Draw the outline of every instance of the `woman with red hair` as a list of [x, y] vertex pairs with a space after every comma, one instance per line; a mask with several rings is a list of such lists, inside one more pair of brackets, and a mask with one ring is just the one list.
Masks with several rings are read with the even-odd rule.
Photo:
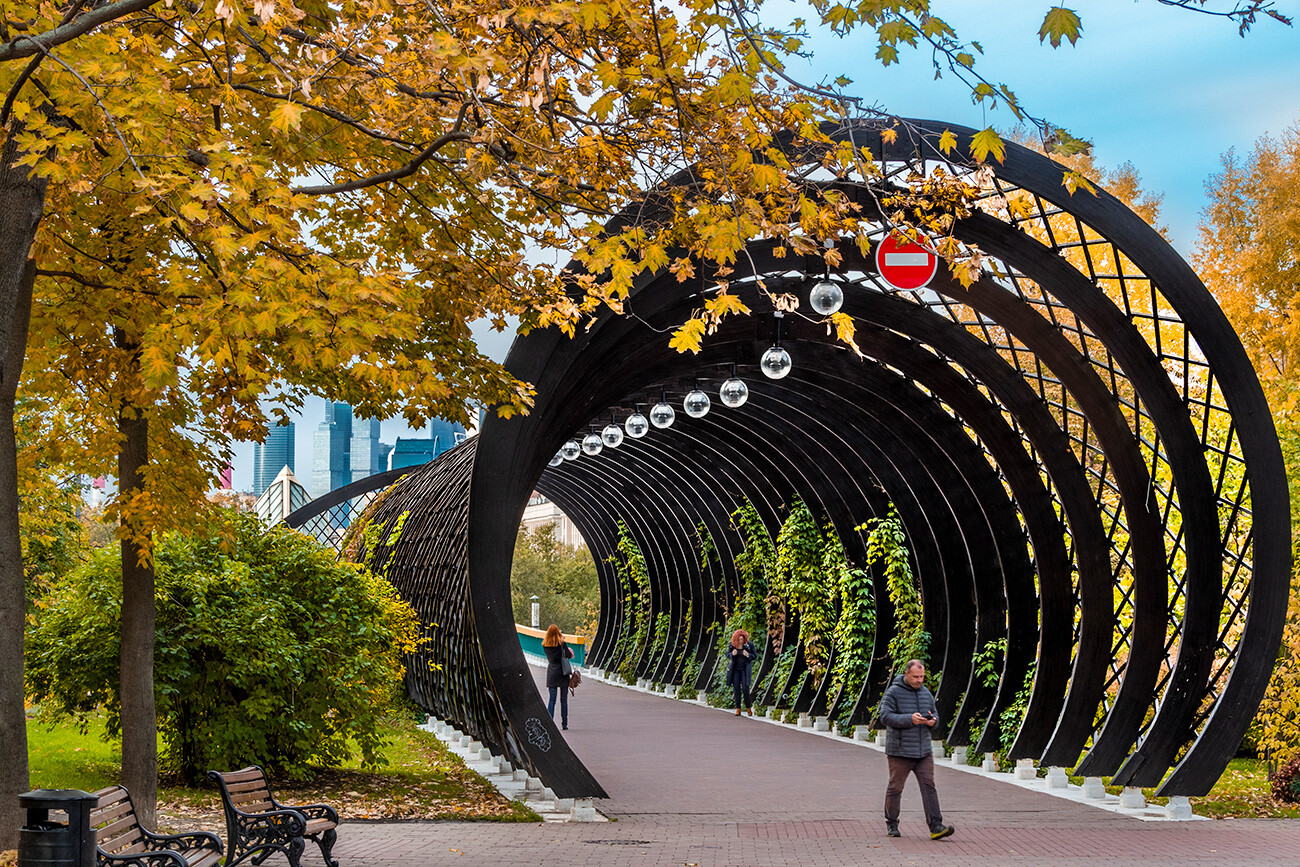
[[747, 632], [742, 629], [737, 629], [730, 638], [729, 657], [729, 666], [726, 683], [732, 686], [735, 709], [735, 715], [741, 715], [743, 707], [752, 716], [752, 698], [750, 692], [752, 665], [756, 657], [756, 650]]
[[562, 730], [567, 730], [567, 688], [569, 684], [569, 674], [564, 672], [565, 662], [573, 657], [573, 652], [563, 640], [562, 634], [557, 624], [552, 624], [548, 627], [542, 643], [547, 659], [547, 669], [546, 684], [549, 692], [548, 713], [553, 720], [558, 689], [561, 710]]

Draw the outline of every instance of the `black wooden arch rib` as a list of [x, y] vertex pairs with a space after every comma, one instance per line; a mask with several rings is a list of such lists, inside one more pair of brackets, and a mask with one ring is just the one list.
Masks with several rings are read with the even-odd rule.
[[[1065, 354], [1029, 300], [978, 285], [971, 297], [1011, 332], [1057, 375], [1083, 414], [1123, 497], [1139, 586], [1133, 649], [1118, 698], [1088, 756], [1092, 771], [1117, 766], [1131, 747], [1163, 662], [1167, 573], [1161, 517], [1147, 514], [1147, 465], [1122, 414], [1096, 393], [1094, 364], [1130, 385], [1176, 479], [1168, 500], [1204, 538], [1179, 540], [1188, 561], [1186, 612], [1174, 625], [1179, 656], [1145, 737], [1119, 773], [1131, 782], [1157, 780], [1182, 744], [1204, 698], [1217, 696], [1213, 710], [1161, 793], [1198, 794], [1208, 789], [1235, 747], [1263, 689], [1280, 634], [1289, 578], [1289, 512], [1279, 450], [1263, 396], [1239, 342], [1190, 269], [1147, 226], [1107, 195], [1062, 199], [1058, 167], [1013, 145], [996, 177], [1072, 213], [1136, 264], [1197, 343], [1222, 394], [1248, 471], [1254, 562], [1244, 627], [1224, 689], [1216, 694], [1206, 667], [1216, 648], [1196, 646], [1222, 597], [1218, 518], [1204, 496], [1208, 475], [1178, 396], [1148, 346], [1112, 304], [1089, 306], [1102, 296], [1050, 250], [993, 218], [976, 216], [958, 229], [1055, 295], [1106, 347], [1109, 358]], [[1036, 646], [1040, 665], [1029, 714], [1041, 734], [1058, 715], [1050, 742], [1022, 727], [1013, 750], [1068, 765], [1091, 734], [1110, 650], [1110, 577], [1098, 553], [1108, 550], [1096, 503], [1067, 438], [1028, 383], [1041, 372], [1009, 367], [995, 348], [956, 323], [901, 300], [872, 295], [869, 309], [855, 308], [863, 350], [927, 389], [970, 428], [978, 444], [963, 431], [960, 445], [905, 443], [883, 431], [893, 413], [919, 420], [923, 406], [900, 389], [873, 413], [856, 413], [845, 396], [888, 392], [846, 377], [842, 393], [816, 392], [801, 372], [773, 392], [803, 418], [816, 417], [816, 400], [864, 442], [858, 464], [838, 463], [839, 474], [856, 467], [908, 504], [917, 538], [941, 532], [920, 516], [930, 506], [951, 517], [959, 495], [936, 484], [935, 461], [945, 466], [978, 447], [1008, 483], [974, 526], [955, 533], [968, 555], [985, 550], [1000, 566], [996, 582], [953, 563], [953, 538], [938, 540], [915, 563], [929, 595], [949, 602], [967, 591], [983, 604], [997, 589], [1005, 596], [1017, 553], [1025, 555], [1021, 521], [1033, 545], [1043, 626], [1066, 624], [1069, 591], [1060, 574], [1045, 581], [1043, 569], [1073, 554], [1082, 606], [1079, 638], [1064, 695], [1061, 644], [1014, 629], [1017, 646]], [[527, 419], [489, 419], [469, 459], [467, 503], [454, 497], [438, 506], [439, 521], [417, 520], [432, 533], [413, 549], [394, 542], [404, 557], [440, 560], [450, 576], [461, 562], [468, 573], [460, 603], [480, 652], [455, 657], [477, 680], [457, 669], [455, 692], [479, 682], [487, 698], [448, 702], [518, 753], [562, 796], [599, 793], [599, 787], [546, 722], [514, 641], [508, 602], [508, 556], [522, 505], [561, 442], [637, 390], [692, 373], [697, 358], [640, 367], [615, 363], [632, 345], [655, 346], [663, 337], [608, 315], [572, 340], [541, 331], [515, 342], [507, 367], [537, 387], [537, 407]], [[741, 488], [710, 496], [691, 490], [661, 497], [653, 507], [635, 492], [636, 473], [654, 470], [664, 479], [674, 458], [658, 440], [644, 450], [653, 457], [616, 469], [577, 468], [556, 493], [572, 502], [599, 547], [612, 549], [608, 520], [624, 501], [649, 533], [702, 520], [719, 527]], [[776, 466], [829, 512], [871, 500], [815, 465], [825, 452], [797, 439], [777, 410], [756, 403], [747, 421], [784, 434], [792, 459], [757, 461], [758, 451], [719, 417], [699, 428], [755, 466]], [[703, 578], [680, 561], [692, 553], [689, 543], [655, 539], [655, 608], [681, 618], [684, 598], [708, 598]], [[948, 162], [934, 144], [944, 125], [907, 121], [897, 143], [884, 143], [872, 123], [855, 124], [853, 135], [887, 160]], [[660, 275], [643, 275], [630, 302], [642, 319], [660, 327], [698, 299]], [[414, 474], [389, 498], [412, 505], [420, 492], [461, 490], [446, 468]], [[689, 443], [684, 467], [716, 466], [718, 450], [700, 437]], [[970, 493], [993, 490], [988, 462], [954, 481]], [[1018, 686], [1009, 660], [994, 706]], [[968, 637], [951, 632], [946, 650], [955, 661]], [[1067, 551], [1053, 510], [1058, 502], [1072, 539]], [[1024, 456], [1039, 460], [1044, 476], [1031, 485]], [[703, 638], [703, 615], [687, 626], [694, 641]], [[759, 272], [781, 274], [791, 263], [766, 262]], [[754, 494], [775, 496], [771, 482], [748, 487]], [[830, 368], [836, 355], [819, 349], [811, 354]], [[1012, 445], [1016, 432], [1026, 435], [1033, 452]], [[600, 498], [600, 488], [621, 485], [618, 497]], [[439, 531], [460, 540], [441, 552]], [[660, 658], [651, 671], [671, 674], [671, 662]], [[800, 701], [827, 702], [804, 691]], [[630, 210], [614, 227], [635, 219]], [[750, 251], [763, 259], [765, 244]]]

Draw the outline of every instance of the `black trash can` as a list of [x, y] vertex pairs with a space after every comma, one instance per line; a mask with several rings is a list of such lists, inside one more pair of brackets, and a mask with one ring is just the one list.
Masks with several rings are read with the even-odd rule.
[[17, 867], [95, 867], [95, 837], [90, 828], [90, 812], [98, 801], [95, 795], [79, 790], [43, 790], [30, 791], [19, 796], [20, 807], [26, 810], [26, 822], [19, 830]]

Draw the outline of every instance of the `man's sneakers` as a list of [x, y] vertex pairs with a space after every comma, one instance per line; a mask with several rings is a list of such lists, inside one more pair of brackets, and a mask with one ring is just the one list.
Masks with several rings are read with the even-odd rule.
[[887, 824], [887, 837], [901, 837], [900, 830], [896, 824]]
[[950, 825], [939, 825], [931, 830], [931, 840], [939, 840], [951, 836], [954, 832], [954, 827]]

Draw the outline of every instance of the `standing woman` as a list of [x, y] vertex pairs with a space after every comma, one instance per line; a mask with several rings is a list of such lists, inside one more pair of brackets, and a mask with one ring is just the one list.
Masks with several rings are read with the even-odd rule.
[[726, 683], [732, 686], [735, 709], [735, 715], [740, 716], [743, 708], [752, 716], [752, 700], [750, 692], [752, 665], [756, 656], [756, 650], [747, 632], [739, 628], [733, 634], [730, 641], [729, 656], [730, 662]]
[[543, 642], [543, 647], [548, 661], [547, 666], [546, 684], [549, 692], [548, 713], [553, 721], [557, 692], [559, 692], [561, 710], [562, 730], [567, 730], [568, 702], [567, 688], [569, 684], [569, 673], [564, 670], [569, 665], [568, 660], [573, 657], [573, 652], [563, 640], [561, 632], [557, 625], [551, 624], [547, 629]]

